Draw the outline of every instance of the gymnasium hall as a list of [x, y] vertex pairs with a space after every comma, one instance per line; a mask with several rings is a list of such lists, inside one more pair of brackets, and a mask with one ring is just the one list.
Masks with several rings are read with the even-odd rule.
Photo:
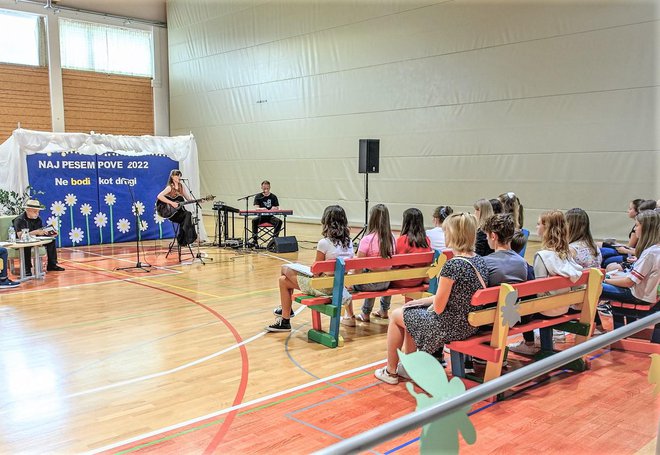
[[651, 454], [660, 451], [660, 142], [658, 114], [660, 99], [660, 0], [68, 0], [0, 0], [0, 454], [348, 454]]

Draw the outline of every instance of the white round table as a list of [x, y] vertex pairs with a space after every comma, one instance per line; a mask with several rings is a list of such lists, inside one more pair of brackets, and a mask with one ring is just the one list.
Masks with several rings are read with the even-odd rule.
[[[40, 251], [40, 247], [53, 241], [55, 238], [37, 238], [37, 239], [26, 242], [17, 241], [11, 244], [5, 245], [5, 248], [19, 250], [20, 272], [20, 276], [19, 281], [24, 281], [30, 279], [42, 279], [44, 275]], [[30, 278], [25, 276], [26, 268], [26, 264], [24, 263], [23, 248], [33, 248], [34, 262], [35, 265], [33, 274]]]

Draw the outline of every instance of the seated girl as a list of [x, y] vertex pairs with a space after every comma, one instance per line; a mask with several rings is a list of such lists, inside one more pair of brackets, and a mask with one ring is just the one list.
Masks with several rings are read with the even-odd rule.
[[[602, 261], [601, 266], [605, 268], [612, 264], [621, 264], [626, 262], [628, 256], [637, 243], [637, 238], [633, 228], [630, 232], [628, 245], [617, 245], [610, 241], [604, 241], [601, 247]], [[627, 213], [629, 218], [634, 219], [639, 214], [639, 205], [645, 201], [639, 198], [630, 201]], [[616, 269], [621, 269], [620, 267], [616, 267]]]
[[[607, 275], [604, 281], [601, 299], [608, 300], [613, 300], [626, 303], [653, 304], [658, 301], [658, 286], [660, 286], [660, 213], [653, 210], [641, 211], [637, 216], [634, 229], [638, 238], [635, 253], [638, 258], [630, 273], [625, 274]], [[652, 343], [660, 343], [660, 339], [656, 339], [658, 331], [656, 329]]]
[[[397, 254], [403, 254], [429, 252], [431, 251], [430, 245], [431, 241], [425, 234], [424, 229], [423, 214], [418, 208], [409, 208], [403, 212], [403, 220], [401, 234], [396, 241], [396, 250]], [[391, 282], [390, 287], [396, 287], [400, 288], [407, 287], [413, 287], [422, 284], [424, 280], [415, 278], [411, 279], [398, 280]], [[381, 309], [372, 315], [384, 319], [388, 319], [388, 310], [383, 311], [383, 307], [389, 309], [391, 302], [391, 296], [382, 296], [380, 300]]]
[[515, 193], [511, 192], [500, 194], [498, 198], [502, 205], [502, 213], [508, 213], [512, 215], [514, 220], [516, 230], [523, 228], [524, 220], [524, 208], [518, 197]]
[[490, 246], [487, 239], [487, 236], [484, 230], [484, 226], [487, 220], [494, 214], [493, 211], [492, 206], [488, 200], [484, 199], [480, 199], [475, 202], [473, 206], [475, 210], [475, 214], [478, 224], [478, 228], [476, 236], [475, 253], [481, 256], [486, 256], [490, 254], [494, 251]]
[[392, 312], [387, 333], [387, 365], [375, 371], [375, 376], [382, 381], [391, 384], [397, 384], [399, 380], [399, 373], [404, 374], [399, 365], [399, 358], [397, 350], [402, 348], [407, 353], [420, 350], [433, 354], [441, 350], [446, 342], [465, 339], [477, 333], [477, 328], [469, 324], [467, 318], [471, 308], [471, 298], [476, 291], [486, 287], [485, 278], [489, 275], [484, 259], [474, 253], [477, 225], [475, 217], [469, 213], [452, 214], [444, 223], [447, 245], [454, 252], [454, 257], [445, 263], [441, 271], [437, 291], [434, 296], [409, 302]]
[[[537, 279], [555, 276], [561, 276], [569, 278], [571, 282], [576, 282], [582, 274], [582, 267], [572, 259], [568, 242], [568, 231], [564, 214], [558, 210], [543, 212], [537, 222], [537, 233], [542, 239], [541, 249], [536, 253], [533, 264], [535, 277]], [[563, 315], [568, 311], [568, 307], [545, 311], [540, 314], [551, 317]], [[569, 288], [565, 290], [555, 291], [555, 293], [568, 292]]]
[[602, 261], [602, 257], [600, 252], [593, 239], [590, 229], [590, 223], [588, 215], [585, 211], [579, 208], [574, 208], [567, 211], [565, 216], [567, 225], [569, 248], [572, 257], [582, 268], [590, 268], [592, 267], [599, 268]]
[[442, 251], [445, 247], [446, 249], [445, 236], [442, 226], [443, 223], [446, 218], [453, 213], [453, 209], [449, 206], [439, 206], [434, 210], [432, 218], [434, 228], [427, 230], [426, 234], [430, 240], [432, 249]]
[[[323, 238], [318, 242], [315, 261], [319, 261], [335, 259], [340, 257], [346, 259], [352, 258], [354, 255], [347, 218], [344, 209], [336, 204], [325, 209], [321, 220]], [[281, 307], [275, 309], [274, 314], [279, 317], [276, 322], [265, 329], [271, 332], [282, 332], [291, 330], [290, 319], [293, 315], [292, 310], [292, 294], [294, 289], [299, 289], [306, 294], [319, 296], [332, 295], [332, 289], [313, 289], [310, 284], [311, 276], [294, 270], [286, 264], [282, 266], [279, 281], [280, 299]], [[343, 300], [350, 300], [350, 294], [345, 290]]]
[[[389, 258], [395, 254], [395, 240], [391, 230], [389, 211], [384, 204], [377, 204], [370, 211], [368, 226], [368, 234], [361, 239], [358, 249], [357, 257], [374, 257]], [[353, 315], [352, 302], [346, 308], [346, 316], [341, 319], [342, 324], [350, 327], [355, 326], [355, 319], [365, 322], [370, 322], [370, 314], [376, 299], [365, 299], [360, 313], [357, 317]], [[389, 280], [388, 282], [370, 283], [353, 286], [354, 290], [359, 291], [379, 291], [387, 289], [390, 284]], [[380, 312], [386, 315], [390, 307], [381, 305]], [[385, 269], [373, 269], [371, 271], [387, 270]]]

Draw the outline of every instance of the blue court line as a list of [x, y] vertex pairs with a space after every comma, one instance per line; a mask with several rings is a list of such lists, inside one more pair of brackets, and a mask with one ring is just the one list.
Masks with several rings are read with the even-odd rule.
[[[285, 351], [289, 359], [297, 368], [315, 379], [321, 379], [310, 371], [306, 369], [298, 362], [293, 358], [289, 349], [289, 343], [292, 337], [295, 332], [299, 331], [309, 325], [309, 321], [300, 326], [290, 332], [285, 341]], [[348, 389], [330, 381], [326, 381], [325, 383], [346, 392]]]

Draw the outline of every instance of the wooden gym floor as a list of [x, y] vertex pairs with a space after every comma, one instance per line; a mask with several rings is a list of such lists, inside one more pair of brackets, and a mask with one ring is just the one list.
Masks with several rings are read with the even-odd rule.
[[[167, 240], [145, 242], [142, 260], [155, 266], [149, 274], [138, 270], [115, 271], [119, 267], [136, 265], [135, 244], [60, 249], [60, 258], [67, 272], [47, 274], [45, 280], [24, 283], [20, 288], [0, 292], [0, 453], [150, 452], [155, 453], [308, 453], [415, 410], [415, 403], [402, 384], [392, 386], [379, 383], [371, 373], [385, 358], [386, 321], [374, 321], [351, 329], [342, 327], [345, 346], [334, 350], [306, 342], [306, 331], [310, 326], [309, 311], [303, 308], [293, 320], [293, 333], [267, 333], [262, 329], [275, 320], [271, 310], [278, 305], [277, 276], [284, 261], [312, 262], [320, 228], [312, 225], [290, 224], [287, 232], [300, 240], [300, 252], [287, 254], [257, 253], [206, 246], [201, 250], [211, 261], [166, 259]], [[470, 417], [477, 430], [477, 444], [461, 448], [466, 453], [600, 453], [624, 454], [654, 453], [660, 407], [646, 378], [651, 359], [643, 355], [602, 350], [592, 354], [591, 369], [581, 375], [561, 370], [511, 391], [509, 399], [494, 404], [476, 403]], [[373, 448], [376, 453], [416, 453], [418, 430]], [[511, 369], [521, 366], [527, 359], [511, 356]], [[213, 233], [213, 219], [206, 219], [208, 233]]]

